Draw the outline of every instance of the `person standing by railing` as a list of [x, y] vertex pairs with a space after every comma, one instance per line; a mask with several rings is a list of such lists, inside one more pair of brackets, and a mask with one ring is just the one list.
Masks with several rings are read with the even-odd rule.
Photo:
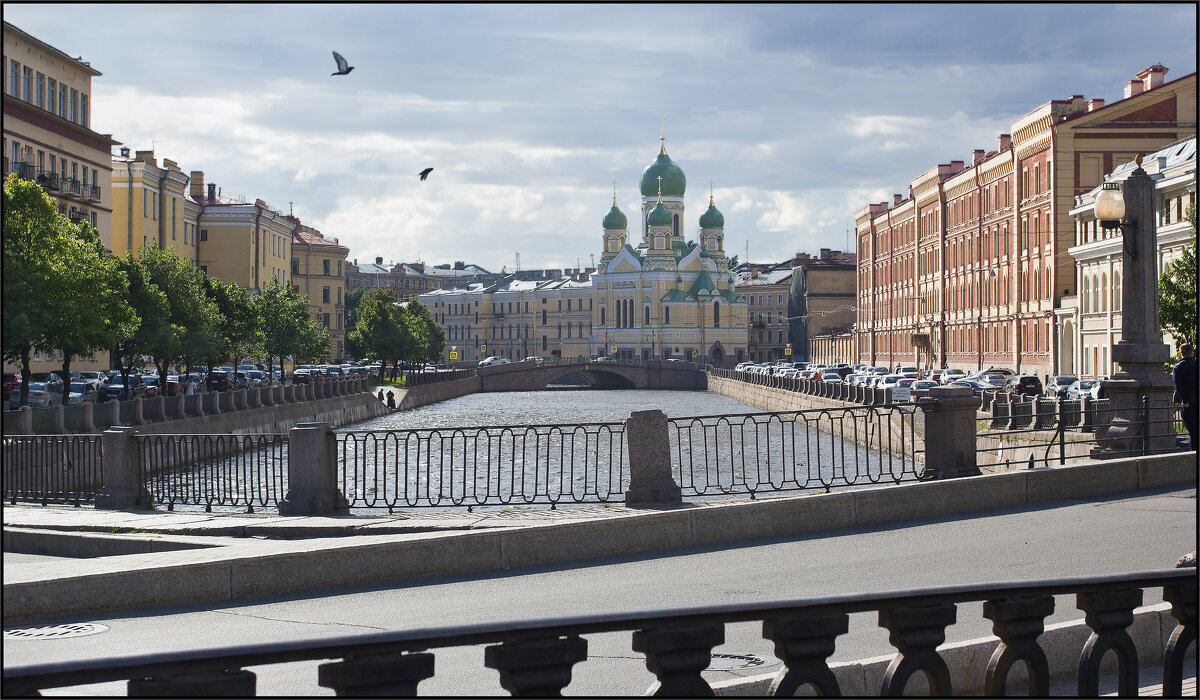
[[1197, 451], [1198, 383], [1197, 362], [1194, 357], [1194, 350], [1192, 344], [1186, 343], [1180, 346], [1181, 361], [1175, 365], [1172, 371], [1172, 379], [1174, 386], [1176, 398], [1180, 405], [1180, 415], [1189, 436], [1189, 446], [1192, 451]]

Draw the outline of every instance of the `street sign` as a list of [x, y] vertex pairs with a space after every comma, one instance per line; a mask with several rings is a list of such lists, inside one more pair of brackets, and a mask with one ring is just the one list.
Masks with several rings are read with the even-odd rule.
[[486, 343], [482, 343], [484, 344], [481, 344], [481, 353], [486, 354], [487, 347]]
[[789, 356], [792, 354], [792, 350], [790, 347], [786, 347], [788, 348], [785, 348], [784, 353], [785, 355]]
[[610, 352], [610, 353], [615, 354], [617, 351], [617, 346], [612, 346], [609, 348]]
[[748, 350], [751, 353], [755, 352], [755, 346], [749, 346]]
[[449, 360], [454, 361], [458, 359], [458, 355], [457, 351], [450, 351], [449, 356]]

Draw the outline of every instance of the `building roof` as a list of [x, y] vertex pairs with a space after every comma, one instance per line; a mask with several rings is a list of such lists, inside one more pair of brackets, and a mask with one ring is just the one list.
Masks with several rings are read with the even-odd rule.
[[68, 61], [72, 63], [81, 70], [90, 73], [94, 76], [100, 76], [103, 74], [95, 69], [87, 62], [83, 61], [81, 57], [72, 57], [68, 54], [25, 32], [5, 20], [4, 25], [4, 31], [13, 33], [27, 41], [55, 54], [62, 60]]
[[346, 248], [341, 246], [338, 242], [326, 239], [320, 235], [302, 229], [298, 229], [292, 233], [293, 244], [300, 244], [315, 247]]

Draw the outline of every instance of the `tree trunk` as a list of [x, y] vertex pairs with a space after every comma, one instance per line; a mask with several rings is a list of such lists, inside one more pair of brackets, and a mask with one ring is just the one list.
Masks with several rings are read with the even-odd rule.
[[28, 406], [28, 390], [31, 377], [31, 370], [30, 368], [32, 345], [25, 345], [21, 351], [21, 372], [22, 380], [19, 392], [19, 397], [18, 406]]
[[63, 363], [62, 376], [64, 383], [62, 401], [62, 405], [68, 405], [71, 382], [70, 368], [72, 355], [64, 350], [64, 358]]

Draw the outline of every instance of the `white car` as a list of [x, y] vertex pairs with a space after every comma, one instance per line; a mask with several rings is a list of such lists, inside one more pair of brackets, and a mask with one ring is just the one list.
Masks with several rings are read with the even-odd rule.
[[508, 359], [498, 356], [490, 356], [479, 362], [479, 367], [510, 363]]
[[941, 384], [946, 385], [956, 380], [962, 379], [966, 377], [966, 372], [960, 369], [947, 369], [942, 372], [939, 380]]

